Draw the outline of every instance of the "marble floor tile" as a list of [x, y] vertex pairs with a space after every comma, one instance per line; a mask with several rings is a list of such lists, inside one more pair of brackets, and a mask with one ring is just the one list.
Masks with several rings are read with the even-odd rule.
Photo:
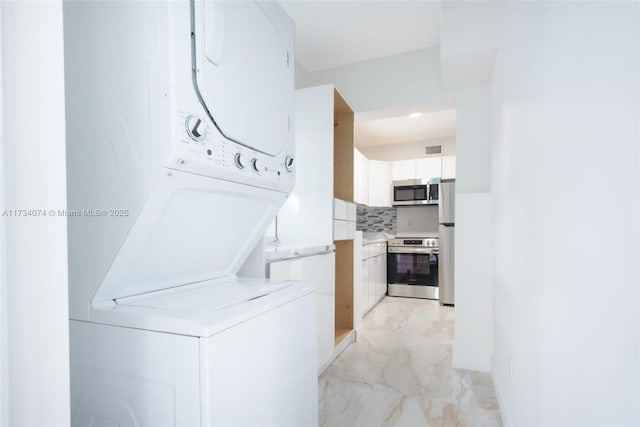
[[320, 378], [320, 425], [324, 427], [361, 426], [501, 426], [502, 422], [490, 374], [454, 369], [451, 362], [454, 325], [454, 308], [442, 307], [435, 301], [404, 298], [386, 297], [365, 317], [363, 329], [358, 332], [357, 342], [349, 346], [327, 369]]

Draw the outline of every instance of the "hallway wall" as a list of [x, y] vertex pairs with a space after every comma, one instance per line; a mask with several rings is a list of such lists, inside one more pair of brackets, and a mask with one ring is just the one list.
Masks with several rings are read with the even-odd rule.
[[[6, 254], [3, 275], [0, 279], [3, 328], [0, 333], [2, 342], [1, 423], [13, 426], [64, 426], [70, 423], [68, 315], [66, 218], [53, 215], [19, 216], [9, 214], [2, 217], [5, 233], [1, 236]], [[65, 122], [62, 0], [45, 2], [1, 2], [2, 125], [2, 176], [5, 199], [2, 208], [9, 210], [57, 210], [66, 208]]]
[[494, 204], [494, 379], [501, 398], [503, 417], [508, 425], [636, 425], [640, 422], [638, 410], [640, 377], [638, 267], [639, 170], [638, 139], [639, 82], [638, 3], [605, 2], [513, 2], [505, 8], [504, 28], [493, 71], [491, 90], [492, 189]]

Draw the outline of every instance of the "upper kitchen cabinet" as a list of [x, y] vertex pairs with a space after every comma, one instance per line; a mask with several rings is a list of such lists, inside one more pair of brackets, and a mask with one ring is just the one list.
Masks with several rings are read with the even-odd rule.
[[368, 188], [369, 192], [368, 197], [368, 205], [378, 207], [391, 207], [391, 166], [388, 161], [370, 160], [368, 162], [369, 179]]
[[393, 181], [400, 180], [416, 179], [416, 160], [412, 159], [410, 160], [405, 160], [393, 161], [391, 164], [391, 173]]
[[416, 159], [395, 161], [391, 162], [392, 180], [424, 179], [439, 178], [445, 179], [450, 178], [455, 178], [456, 160], [456, 156], [435, 156]]
[[354, 113], [339, 92], [334, 87], [333, 92], [334, 117], [333, 115], [334, 137], [333, 151], [334, 159], [333, 169], [334, 183], [334, 197], [340, 199], [350, 202], [354, 202]]
[[428, 157], [424, 158], [416, 159], [416, 179], [422, 179], [441, 178], [442, 172], [442, 165], [441, 156], [436, 157]]
[[456, 171], [456, 156], [442, 156], [442, 179], [455, 179]]
[[369, 161], [358, 149], [354, 149], [354, 202], [362, 204], [369, 204]]

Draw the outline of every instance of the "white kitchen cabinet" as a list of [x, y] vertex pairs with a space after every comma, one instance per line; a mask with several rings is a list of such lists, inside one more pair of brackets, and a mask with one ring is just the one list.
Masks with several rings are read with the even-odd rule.
[[377, 271], [375, 267], [375, 257], [372, 257], [367, 260], [368, 274], [369, 275], [368, 280], [368, 306], [369, 310], [375, 306], [376, 300], [376, 291]]
[[370, 304], [373, 308], [378, 301], [379, 285], [381, 279], [380, 262], [380, 256], [376, 255], [369, 259], [370, 277], [369, 288], [370, 286]]
[[442, 159], [440, 155], [436, 157], [431, 157], [421, 158], [416, 160], [416, 179], [423, 179], [440, 178], [442, 174]]
[[369, 172], [369, 183], [368, 187], [369, 191], [369, 206], [384, 207], [391, 207], [391, 177], [390, 173], [391, 165], [388, 161], [368, 160]]
[[366, 259], [362, 261], [362, 294], [363, 310], [362, 314], [363, 316], [369, 311], [371, 307], [370, 288], [369, 289], [371, 279], [369, 266], [370, 264], [370, 259]]
[[354, 203], [345, 201], [340, 199], [334, 198], [333, 201], [333, 239], [334, 241], [354, 239], [356, 228], [356, 220], [357, 216], [356, 211], [356, 206]]
[[354, 202], [362, 204], [369, 204], [369, 161], [360, 151], [354, 148]]
[[387, 282], [386, 274], [387, 268], [387, 264], [386, 243], [380, 243], [380, 253], [377, 258], [376, 268], [378, 280], [377, 279], [376, 296], [376, 302], [381, 300], [386, 294]]
[[[421, 179], [442, 178], [442, 179], [451, 178], [455, 178], [456, 160], [456, 156], [436, 156], [434, 157], [428, 157], [410, 160], [395, 161], [391, 162], [392, 180]], [[370, 162], [370, 174], [373, 174], [372, 170]]]
[[327, 85], [297, 90], [295, 96], [295, 134], [296, 142], [294, 162], [294, 170], [296, 181], [294, 189], [278, 214], [278, 237], [282, 245], [299, 246], [316, 246], [333, 244], [333, 199], [334, 195], [333, 180], [327, 177], [333, 175], [334, 165], [334, 89], [332, 85]]
[[363, 246], [362, 255], [362, 278], [361, 287], [363, 306], [362, 316], [363, 316], [369, 311], [383, 298], [386, 293], [387, 284], [386, 271], [386, 259], [387, 255], [385, 242], [379, 242], [377, 243], [372, 243]]
[[318, 369], [328, 365], [334, 356], [335, 340], [334, 336], [335, 332], [335, 254], [331, 252], [316, 255], [271, 262], [269, 266], [269, 275], [270, 279], [291, 280], [301, 280], [314, 286], [317, 293], [317, 341]]
[[412, 160], [403, 160], [395, 161], [391, 162], [391, 172], [393, 181], [402, 180], [415, 179], [416, 175], [416, 162], [413, 158]]
[[442, 156], [442, 179], [455, 179], [456, 171], [456, 156]]
[[[355, 330], [360, 330], [363, 325], [363, 312], [365, 303], [363, 297], [363, 282], [362, 265], [363, 256], [362, 254], [364, 247], [362, 243], [363, 231], [356, 231], [353, 242], [353, 261], [354, 265], [353, 274], [354, 274], [353, 279], [354, 286], [353, 293], [353, 325]], [[366, 292], [364, 292], [364, 296], [366, 297]]]

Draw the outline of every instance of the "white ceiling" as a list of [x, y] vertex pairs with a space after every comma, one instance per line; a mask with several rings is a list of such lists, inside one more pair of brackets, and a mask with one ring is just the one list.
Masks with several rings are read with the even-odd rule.
[[291, 0], [279, 2], [296, 23], [296, 61], [309, 72], [321, 70], [440, 45], [441, 1], [420, 0], [314, 1]]
[[355, 143], [356, 147], [366, 147], [426, 140], [451, 137], [456, 135], [456, 109], [425, 113], [417, 118], [412, 118], [407, 115], [397, 117], [355, 122]]

